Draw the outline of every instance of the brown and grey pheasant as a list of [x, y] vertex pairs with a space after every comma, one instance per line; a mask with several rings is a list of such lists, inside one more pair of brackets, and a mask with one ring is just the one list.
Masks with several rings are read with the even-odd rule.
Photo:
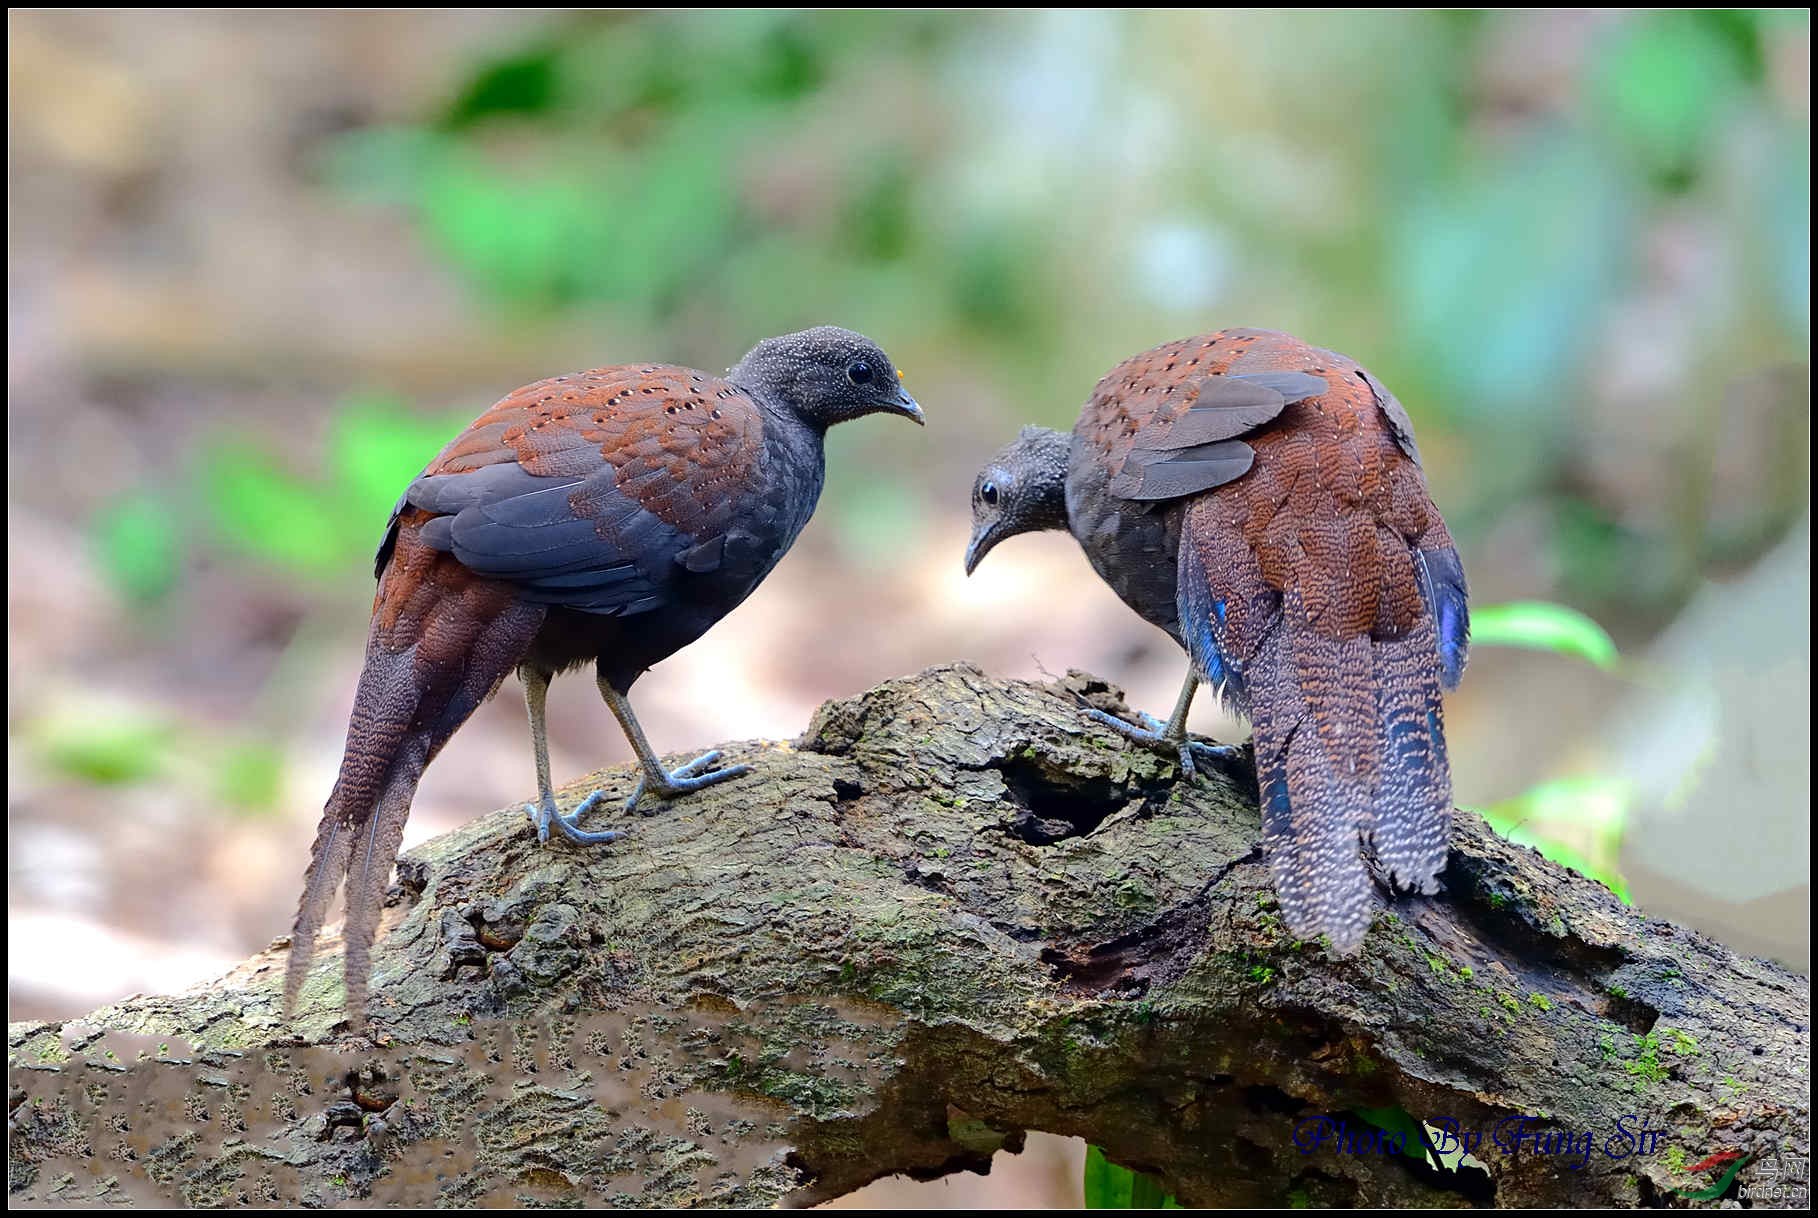
[[446, 741], [515, 669], [525, 688], [540, 799], [528, 809], [536, 831], [586, 845], [613, 841], [618, 832], [582, 830], [577, 822], [605, 799], [598, 791], [567, 815], [557, 809], [549, 772], [544, 717], [546, 690], [555, 673], [592, 663], [599, 690], [628, 737], [643, 770], [627, 809], [646, 793], [669, 799], [748, 772], [710, 752], [670, 772], [659, 763], [626, 698], [641, 673], [695, 640], [756, 589], [806, 525], [824, 483], [824, 431], [835, 423], [878, 412], [923, 418], [883, 351], [860, 334], [829, 326], [764, 341], [722, 377], [666, 364], [611, 367], [539, 381], [507, 396], [456, 437], [401, 496], [376, 556], [377, 596], [339, 777], [323, 813], [297, 916], [286, 981], [286, 1005], [294, 1005], [329, 903], [346, 885], [346, 1002], [355, 1023], [363, 1019], [370, 955], [383, 897], [419, 778]]
[[1214, 748], [1189, 739], [1185, 719], [1202, 680], [1251, 719], [1266, 852], [1287, 924], [1300, 937], [1326, 935], [1341, 952], [1355, 950], [1371, 921], [1370, 858], [1399, 886], [1432, 893], [1445, 862], [1453, 806], [1441, 693], [1457, 685], [1468, 657], [1467, 587], [1457, 551], [1425, 484], [1408, 414], [1383, 385], [1352, 360], [1277, 332], [1234, 329], [1170, 343], [1126, 360], [1100, 381], [1070, 434], [1028, 427], [982, 470], [974, 484], [968, 572], [1006, 536], [1063, 527], [1079, 541], [1093, 567], [1133, 610], [1177, 639], [1191, 659], [1187, 680], [1169, 722], [1134, 724], [1096, 713], [1132, 740], [1178, 754], [1184, 773]]

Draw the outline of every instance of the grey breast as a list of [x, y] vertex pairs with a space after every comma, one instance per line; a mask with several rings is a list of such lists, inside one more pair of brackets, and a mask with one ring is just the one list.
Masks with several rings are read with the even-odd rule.
[[1178, 504], [1149, 504], [1118, 498], [1107, 493], [1111, 471], [1076, 438], [1066, 486], [1069, 527], [1096, 572], [1135, 613], [1179, 639], [1176, 596], [1178, 547], [1182, 509]]

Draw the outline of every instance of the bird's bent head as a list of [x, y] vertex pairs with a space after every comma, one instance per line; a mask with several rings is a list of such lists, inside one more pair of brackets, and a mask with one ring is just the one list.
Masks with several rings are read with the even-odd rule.
[[974, 484], [971, 503], [973, 530], [964, 560], [968, 576], [998, 542], [1020, 533], [1067, 527], [1065, 488], [1072, 439], [1067, 433], [1028, 425], [979, 472]]
[[924, 423], [923, 411], [901, 384], [900, 375], [878, 345], [859, 333], [832, 326], [822, 326], [762, 341], [729, 371], [727, 378], [744, 389], [789, 405], [806, 421], [823, 428], [872, 413], [892, 413]]

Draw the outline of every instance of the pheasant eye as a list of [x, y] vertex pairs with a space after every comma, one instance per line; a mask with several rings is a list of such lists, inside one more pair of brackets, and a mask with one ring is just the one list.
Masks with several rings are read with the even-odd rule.
[[985, 482], [980, 489], [980, 494], [983, 501], [989, 506], [993, 507], [997, 506], [999, 499], [999, 491], [993, 482]]
[[873, 376], [873, 371], [869, 364], [863, 361], [852, 363], [848, 370], [849, 379], [856, 385], [863, 385], [869, 383]]

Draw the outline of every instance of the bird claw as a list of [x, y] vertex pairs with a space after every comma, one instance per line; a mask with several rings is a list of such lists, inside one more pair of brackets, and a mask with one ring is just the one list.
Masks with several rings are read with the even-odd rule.
[[525, 811], [536, 829], [539, 843], [546, 844], [549, 839], [551, 827], [555, 827], [561, 836], [576, 844], [585, 845], [610, 843], [624, 836], [623, 832], [610, 830], [588, 831], [578, 828], [578, 821], [606, 801], [605, 792], [596, 790], [584, 799], [571, 814], [564, 816], [558, 809], [552, 797], [540, 803], [525, 805]]
[[1178, 738], [1168, 735], [1165, 724], [1141, 712], [1134, 712], [1146, 727], [1095, 708], [1087, 708], [1087, 715], [1131, 741], [1175, 758], [1183, 778], [1193, 780], [1200, 768], [1199, 759], [1221, 768], [1241, 763], [1243, 749], [1239, 745], [1202, 743], [1186, 735]]
[[648, 776], [641, 776], [637, 786], [625, 802], [624, 807], [627, 812], [635, 812], [639, 803], [646, 793], [654, 794], [661, 799], [668, 800], [751, 772], [750, 765], [740, 764], [716, 770], [712, 768], [724, 754], [719, 750], [712, 750], [665, 774], [663, 783], [652, 785]]
[[1241, 769], [1246, 765], [1243, 746], [1230, 744], [1210, 744], [1187, 739], [1180, 744], [1178, 756], [1183, 774], [1190, 779], [1197, 773], [1196, 755], [1217, 768], [1228, 770], [1234, 767]]

